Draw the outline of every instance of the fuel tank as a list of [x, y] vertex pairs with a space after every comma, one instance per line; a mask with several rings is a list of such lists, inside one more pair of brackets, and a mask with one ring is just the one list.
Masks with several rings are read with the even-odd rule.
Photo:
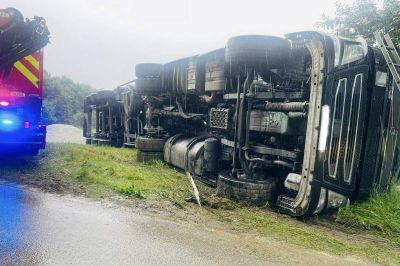
[[194, 175], [199, 176], [204, 175], [206, 170], [204, 156], [204, 147], [205, 139], [200, 137], [195, 137], [193, 138], [178, 134], [172, 137], [167, 140], [164, 146], [164, 160], [168, 163], [176, 167], [189, 172]]

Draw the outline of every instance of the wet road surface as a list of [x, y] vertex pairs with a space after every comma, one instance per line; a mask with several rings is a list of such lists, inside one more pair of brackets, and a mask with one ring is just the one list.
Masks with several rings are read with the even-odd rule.
[[267, 262], [249, 254], [241, 254], [240, 248], [226, 241], [214, 238], [212, 232], [203, 231], [192, 224], [177, 223], [139, 215], [121, 208], [82, 198], [77, 198], [44, 193], [36, 190], [26, 189], [11, 183], [0, 182], [0, 260], [2, 265], [178, 265], [265, 265]]
[[106, 201], [102, 202], [85, 198], [47, 193], [0, 180], [0, 265], [273, 265], [365, 265], [366, 262], [354, 257], [333, 256], [326, 253], [306, 249], [267, 238], [260, 238], [253, 235], [233, 233], [207, 225], [181, 221], [176, 222], [169, 218], [140, 214], [141, 210], [137, 210]]

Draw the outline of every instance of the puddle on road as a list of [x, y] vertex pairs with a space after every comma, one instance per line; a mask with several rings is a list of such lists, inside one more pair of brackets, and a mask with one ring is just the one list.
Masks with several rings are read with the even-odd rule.
[[268, 265], [280, 263], [294, 264], [302, 257], [305, 263], [319, 261], [332, 264], [354, 264], [354, 260], [349, 262], [333, 256], [291, 247], [291, 258], [287, 257], [287, 247], [278, 242], [266, 239], [260, 248], [270, 251], [260, 256], [252, 247], [254, 240], [219, 231], [208, 230], [199, 224], [181, 223], [144, 215], [125, 207], [73, 196], [63, 196], [47, 193], [9, 182], [0, 182], [0, 265], [128, 265]]
[[19, 254], [24, 253], [23, 262], [38, 264], [38, 256], [33, 256], [31, 253], [32, 248], [34, 248], [34, 242], [29, 240], [35, 239], [35, 233], [32, 227], [31, 219], [35, 215], [26, 208], [37, 200], [30, 192], [25, 190], [16, 184], [9, 182], [0, 181], [0, 262], [7, 264], [19, 264], [22, 262]]
[[[4, 182], [0, 182], [0, 265], [53, 265], [65, 262], [77, 265], [124, 265], [129, 264], [152, 265], [158, 264], [203, 265], [215, 265], [222, 261], [227, 265], [241, 260], [250, 261], [252, 265], [266, 264], [257, 258], [250, 255], [246, 256], [236, 255], [235, 246], [227, 248], [227, 243], [215, 240], [213, 234], [199, 231], [196, 227], [169, 222], [138, 214], [117, 206], [107, 207], [103, 203], [73, 196], [61, 196], [29, 189], [10, 182]], [[181, 240], [185, 235], [189, 240]], [[223, 247], [217, 248], [217, 243]]]

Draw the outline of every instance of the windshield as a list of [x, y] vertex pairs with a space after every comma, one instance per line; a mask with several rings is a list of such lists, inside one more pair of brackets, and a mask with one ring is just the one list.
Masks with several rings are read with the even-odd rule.
[[363, 58], [367, 55], [368, 49], [367, 43], [364, 39], [360, 37], [356, 39], [350, 39], [339, 37], [332, 36], [334, 44], [335, 58], [335, 67], [344, 65], [352, 63], [359, 60]]

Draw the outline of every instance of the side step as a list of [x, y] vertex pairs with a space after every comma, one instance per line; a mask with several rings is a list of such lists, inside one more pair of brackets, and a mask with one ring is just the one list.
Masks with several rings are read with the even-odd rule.
[[277, 201], [276, 205], [277, 203], [278, 210], [279, 212], [287, 214], [293, 216], [297, 216], [296, 214], [296, 210], [293, 207], [293, 201], [294, 199], [288, 195], [279, 195]]

